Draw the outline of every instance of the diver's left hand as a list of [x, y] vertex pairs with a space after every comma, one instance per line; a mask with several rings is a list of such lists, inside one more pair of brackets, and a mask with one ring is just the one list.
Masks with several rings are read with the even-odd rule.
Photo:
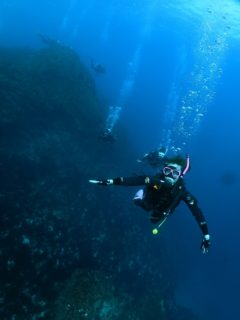
[[208, 234], [206, 235], [204, 235], [201, 246], [202, 253], [204, 254], [208, 253], [211, 242], [210, 241], [210, 235]]

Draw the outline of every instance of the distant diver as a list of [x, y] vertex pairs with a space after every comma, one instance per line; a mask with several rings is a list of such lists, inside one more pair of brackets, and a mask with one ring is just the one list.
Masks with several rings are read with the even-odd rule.
[[116, 141], [116, 137], [115, 137], [110, 129], [105, 129], [104, 131], [100, 133], [99, 138], [101, 140], [108, 143], [114, 143]]
[[184, 201], [195, 218], [201, 230], [203, 237], [201, 244], [201, 249], [203, 253], [207, 253], [210, 246], [210, 237], [206, 220], [201, 210], [198, 206], [197, 200], [186, 188], [184, 182], [184, 177], [190, 168], [190, 160], [188, 154], [185, 160], [182, 156], [165, 159], [164, 166], [162, 172], [152, 176], [145, 176], [119, 177], [102, 180], [89, 180], [90, 183], [97, 184], [103, 186], [113, 185], [124, 186], [139, 186], [144, 185], [145, 187], [137, 192], [133, 199], [135, 205], [139, 206], [145, 210], [145, 211], [152, 212], [150, 219], [152, 223], [158, 223], [158, 226], [151, 231], [155, 236], [159, 229], [166, 220], [174, 211], [181, 201]]
[[94, 62], [93, 58], [92, 60], [91, 58], [91, 67], [93, 71], [97, 74], [104, 74], [106, 73], [106, 69], [104, 65], [99, 63]]
[[142, 163], [146, 163], [153, 167], [157, 168], [158, 167], [162, 166], [164, 162], [165, 157], [166, 157], [167, 150], [165, 147], [161, 147], [157, 149], [145, 154], [144, 155], [141, 159], [137, 159], [137, 162]]
[[51, 37], [46, 36], [41, 33], [39, 33], [37, 34], [42, 43], [43, 43], [48, 46], [51, 47], [58, 47], [62, 45], [60, 41], [55, 39], [49, 38]]

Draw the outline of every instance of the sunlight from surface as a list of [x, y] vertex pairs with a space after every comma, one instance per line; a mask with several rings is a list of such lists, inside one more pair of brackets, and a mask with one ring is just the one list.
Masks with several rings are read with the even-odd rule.
[[240, 12], [240, 1], [232, 0], [205, 0], [195, 1], [177, 0], [172, 1], [168, 1], [159, 5], [159, 13], [163, 8], [167, 11], [169, 16], [174, 15], [175, 19], [177, 17], [180, 19], [187, 20], [192, 19], [190, 20], [195, 21], [197, 25], [201, 20], [208, 19], [211, 23], [215, 23], [214, 22], [220, 26], [225, 26], [229, 31], [229, 36], [239, 38], [240, 34], [239, 32], [240, 26], [239, 22]]

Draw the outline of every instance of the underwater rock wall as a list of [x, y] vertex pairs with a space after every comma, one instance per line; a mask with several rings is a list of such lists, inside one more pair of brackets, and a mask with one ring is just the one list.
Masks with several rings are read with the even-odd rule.
[[[193, 316], [186, 317], [187, 313], [175, 305], [174, 298], [174, 280], [165, 248], [160, 248], [143, 233], [136, 220], [124, 191], [94, 187], [88, 184], [88, 179], [116, 173], [117, 169], [126, 164], [124, 155], [130, 151], [130, 146], [125, 145], [124, 150], [103, 145], [98, 140], [99, 128], [104, 119], [107, 108], [98, 101], [93, 80], [75, 52], [71, 49], [59, 43], [54, 43], [38, 51], [27, 49], [0, 49], [0, 174], [1, 178], [0, 191], [1, 220], [0, 225], [0, 319], [5, 320], [51, 319], [55, 320], [68, 319], [112, 320], [125, 319], [164, 319], [193, 320]], [[158, 250], [157, 258], [153, 258], [153, 248]]]

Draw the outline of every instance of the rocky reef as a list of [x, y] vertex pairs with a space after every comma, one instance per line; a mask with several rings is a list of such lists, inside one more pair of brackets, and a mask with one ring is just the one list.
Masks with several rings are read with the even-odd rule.
[[196, 319], [190, 312], [176, 305], [174, 298], [174, 278], [171, 272], [171, 264], [168, 258], [166, 246], [158, 243], [142, 231], [125, 190], [98, 188], [87, 183], [89, 178], [115, 175], [127, 167], [127, 158], [131, 156], [131, 148], [126, 143], [119, 148], [109, 147], [98, 141], [99, 129], [106, 113], [106, 107], [98, 100], [93, 79], [77, 54], [72, 49], [57, 42], [45, 41], [46, 46], [39, 50], [4, 48], [0, 49], [0, 96], [1, 100], [0, 115], [0, 205], [1, 209], [0, 238], [1, 242], [0, 257], [0, 319], [5, 320], [51, 319], [56, 320], [80, 319], [101, 320], [129, 319], [136, 320], [166, 319], [191, 320]]

